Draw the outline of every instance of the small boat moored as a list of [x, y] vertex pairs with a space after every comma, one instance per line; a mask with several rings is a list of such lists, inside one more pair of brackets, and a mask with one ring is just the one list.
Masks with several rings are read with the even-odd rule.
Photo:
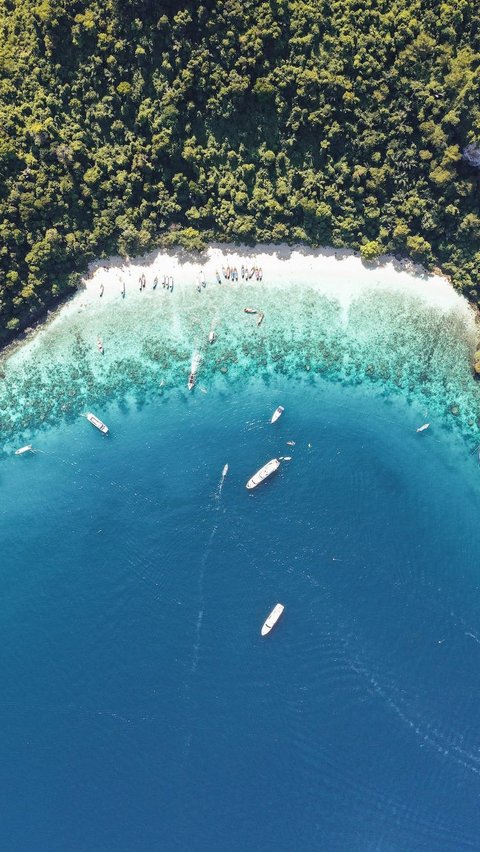
[[211, 345], [212, 344], [215, 342], [216, 336], [214, 331], [212, 329], [209, 333], [208, 337], [208, 341]]
[[276, 422], [284, 412], [284, 407], [280, 405], [276, 409], [273, 414], [270, 421], [272, 424]]
[[20, 448], [15, 451], [15, 455], [22, 455], [28, 452], [34, 452], [33, 447], [32, 445], [27, 445]]
[[418, 428], [416, 430], [417, 433], [420, 433], [424, 431], [429, 428], [430, 423], [426, 423], [424, 424]]
[[107, 426], [98, 418], [91, 412], [87, 412], [85, 415], [88, 421], [104, 434], [107, 434], [109, 430]]
[[248, 314], [256, 314], [257, 312], [257, 310], [250, 307], [246, 307], [245, 309], [244, 307], [244, 312]]
[[196, 382], [196, 376], [194, 372], [191, 372], [189, 376], [187, 385], [190, 392], [192, 390]]
[[103, 342], [101, 337], [98, 337], [97, 342], [97, 347], [100, 354], [104, 354], [104, 349]]
[[285, 606], [280, 603], [277, 603], [267, 618], [262, 626], [261, 631], [261, 635], [264, 636], [268, 634], [272, 629], [278, 621], [284, 611]]
[[268, 462], [253, 475], [246, 483], [246, 488], [250, 490], [256, 487], [275, 472], [280, 466], [280, 461], [277, 457]]

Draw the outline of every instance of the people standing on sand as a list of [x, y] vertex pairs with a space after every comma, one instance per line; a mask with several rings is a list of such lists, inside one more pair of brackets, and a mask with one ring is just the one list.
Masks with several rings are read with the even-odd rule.
[[215, 273], [216, 275], [216, 279], [219, 284], [221, 283], [221, 277], [217, 269]]
[[261, 281], [263, 277], [263, 272], [261, 266], [258, 270], [258, 280], [260, 280]]
[[153, 290], [155, 290], [157, 286], [158, 282], [158, 279], [156, 275], [153, 282]]
[[173, 292], [174, 284], [174, 280], [173, 276], [169, 276], [169, 283], [170, 291]]
[[226, 275], [227, 280], [229, 280], [231, 276], [231, 271], [230, 266], [227, 266]]
[[256, 268], [257, 267], [252, 267], [252, 269], [250, 271], [248, 278], [250, 279], [254, 276]]
[[241, 267], [241, 275], [242, 279], [244, 279], [245, 273], [245, 268], [243, 264]]
[[126, 287], [124, 279], [122, 283], [123, 284], [122, 289], [122, 298], [125, 298], [126, 292]]

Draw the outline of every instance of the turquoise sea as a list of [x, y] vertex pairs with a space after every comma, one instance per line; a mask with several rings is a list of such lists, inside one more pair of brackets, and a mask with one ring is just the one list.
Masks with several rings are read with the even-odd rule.
[[[299, 283], [281, 291], [272, 286], [261, 296], [265, 319], [260, 327], [242, 311], [247, 299], [242, 285], [153, 291], [149, 277], [146, 292], [66, 314], [4, 361], [0, 389], [1, 588], [0, 653], [1, 801], [0, 848], [9, 852], [150, 852], [154, 850], [336, 850], [350, 852], [478, 849], [480, 829], [480, 619], [478, 521], [480, 516], [479, 395], [470, 371], [473, 329], [453, 310], [446, 313], [398, 293], [364, 294], [347, 309]], [[270, 458], [291, 455], [272, 479], [250, 494], [245, 480]], [[267, 638], [260, 638], [261, 623], [278, 600], [286, 606], [283, 618]], [[91, 409], [111, 427], [103, 437], [81, 415]], [[189, 394], [186, 384], [193, 358], [199, 366], [196, 388]], [[15, 457], [15, 448], [31, 442], [37, 452]], [[268, 421], [279, 403], [286, 411], [275, 425]], [[212, 320], [218, 337], [213, 345], [206, 343]], [[102, 336], [106, 354], [97, 352], [97, 334]]]

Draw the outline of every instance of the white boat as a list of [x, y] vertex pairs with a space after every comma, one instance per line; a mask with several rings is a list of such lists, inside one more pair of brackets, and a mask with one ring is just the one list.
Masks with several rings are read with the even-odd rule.
[[229, 467], [227, 462], [227, 464], [224, 465], [222, 472], [222, 477], [224, 477], [227, 475]]
[[187, 385], [190, 392], [193, 388], [196, 382], [196, 376], [194, 372], [191, 372], [189, 376]]
[[87, 412], [85, 415], [88, 421], [104, 434], [108, 434], [108, 427], [98, 418], [91, 412]]
[[244, 312], [248, 314], [256, 314], [257, 312], [257, 310], [250, 307], [246, 307], [245, 309], [244, 307]]
[[285, 443], [289, 446], [293, 446], [291, 447], [295, 446], [295, 441], [290, 440]]
[[424, 431], [429, 428], [430, 423], [425, 423], [420, 427], [415, 430], [417, 431], [415, 432], [420, 433]]
[[209, 333], [208, 338], [208, 342], [211, 344], [213, 344], [216, 338], [215, 333], [212, 329]]
[[15, 455], [21, 455], [28, 452], [33, 452], [33, 446], [31, 445], [27, 445], [20, 448], [15, 451]]
[[281, 603], [277, 603], [267, 618], [262, 626], [261, 631], [261, 635], [264, 636], [268, 634], [272, 629], [278, 621], [284, 611], [284, 607]]
[[268, 462], [251, 477], [246, 484], [246, 489], [252, 489], [256, 487], [267, 478], [273, 474], [280, 466], [280, 459], [274, 458]]
[[274, 412], [271, 418], [271, 422], [272, 424], [276, 422], [280, 417], [284, 411], [284, 407], [282, 406], [278, 406]]

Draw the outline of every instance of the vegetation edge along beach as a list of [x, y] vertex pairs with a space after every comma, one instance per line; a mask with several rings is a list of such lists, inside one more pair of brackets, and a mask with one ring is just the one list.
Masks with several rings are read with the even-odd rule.
[[214, 240], [249, 243], [282, 242], [358, 250], [367, 261], [385, 254], [411, 258], [431, 270], [437, 267], [476, 305], [479, 299], [480, 237], [480, 100], [477, 82], [480, 59], [480, 11], [473, 3], [443, 3], [438, 9], [427, 0], [354, 2], [205, 0], [203, 4], [174, 0], [159, 8], [145, 0], [0, 0], [2, 43], [0, 51], [0, 344], [8, 341], [73, 289], [94, 257], [141, 255], [155, 247], [200, 249]]

